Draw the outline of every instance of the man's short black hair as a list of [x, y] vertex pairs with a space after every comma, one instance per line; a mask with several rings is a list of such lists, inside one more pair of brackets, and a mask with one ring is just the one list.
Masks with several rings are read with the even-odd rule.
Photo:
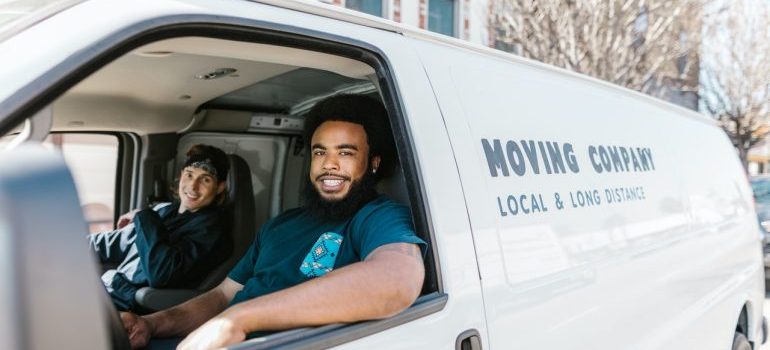
[[376, 155], [381, 157], [380, 165], [375, 176], [377, 180], [391, 173], [396, 162], [395, 149], [392, 133], [386, 109], [380, 101], [369, 96], [352, 94], [342, 94], [327, 98], [317, 103], [308, 113], [306, 117], [304, 134], [306, 145], [311, 146], [312, 135], [321, 124], [328, 121], [340, 121], [358, 124], [364, 128], [369, 148], [369, 160]]

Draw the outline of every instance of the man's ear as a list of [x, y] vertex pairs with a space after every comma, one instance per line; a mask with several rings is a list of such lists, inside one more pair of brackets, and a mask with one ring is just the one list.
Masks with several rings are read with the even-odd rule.
[[227, 187], [227, 181], [223, 181], [219, 183], [217, 190], [217, 195], [221, 194]]
[[379, 156], [373, 156], [371, 159], [370, 163], [371, 167], [373, 173], [376, 173], [378, 171], [381, 161], [381, 157]]

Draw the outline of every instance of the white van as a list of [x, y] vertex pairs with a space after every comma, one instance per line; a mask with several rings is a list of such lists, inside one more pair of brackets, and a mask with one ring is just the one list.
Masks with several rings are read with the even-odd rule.
[[[613, 85], [503, 53], [313, 1], [159, 0], [65, 0], [0, 3], [0, 133], [5, 148], [0, 162], [0, 349], [125, 349], [125, 334], [100, 289], [97, 269], [82, 239], [87, 230], [81, 206], [108, 208], [107, 222], [124, 212], [164, 198], [187, 146], [201, 142], [213, 144], [242, 159], [236, 194], [238, 248], [245, 249], [259, 225], [281, 211], [299, 205], [307, 158], [300, 135], [304, 114], [317, 100], [339, 93], [362, 93], [380, 98], [389, 110], [401, 168], [380, 190], [410, 207], [418, 233], [430, 243], [423, 294], [412, 307], [391, 319], [286, 331], [235, 345], [232, 349], [369, 349], [749, 349], [764, 341], [762, 306], [764, 295], [761, 241], [748, 182], [729, 140], [712, 121], [677, 107]], [[220, 274], [193, 291], [145, 290], [142, 299], [149, 309], [161, 309], [215, 285]], [[81, 135], [100, 135], [112, 139], [111, 158], [66, 158], [82, 156], [61, 139], [72, 137], [78, 148], [103, 144]], [[111, 187], [98, 195], [86, 192], [106, 176]], [[34, 145], [39, 142], [56, 145], [62, 152]], [[87, 171], [83, 166], [104, 166], [109, 170]], [[105, 202], [95, 206], [83, 202], [84, 197]]]

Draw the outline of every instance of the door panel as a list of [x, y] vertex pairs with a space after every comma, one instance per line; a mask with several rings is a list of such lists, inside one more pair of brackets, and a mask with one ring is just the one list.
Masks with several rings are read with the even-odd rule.
[[406, 119], [406, 134], [395, 136], [406, 138], [415, 155], [416, 174], [422, 187], [415, 190], [423, 192], [427, 208], [412, 208], [426, 212], [433, 238], [432, 245], [438, 262], [441, 284], [440, 291], [448, 295], [448, 301], [443, 310], [383, 332], [350, 343], [346, 348], [352, 349], [385, 347], [395, 349], [414, 349], [418, 348], [445, 349], [454, 348], [457, 337], [469, 329], [477, 329], [482, 345], [486, 346], [486, 327], [480, 282], [466, 208], [456, 165], [439, 107], [426, 78], [424, 69], [414, 51], [407, 49], [401, 36], [379, 32], [374, 36], [358, 38], [376, 44], [387, 56], [400, 105]]
[[[726, 310], [738, 310], [738, 282], [723, 273], [742, 275], [759, 252], [743, 257], [750, 247], [746, 224], [749, 211], [740, 185], [709, 192], [726, 192], [718, 210], [736, 216], [721, 223], [733, 227], [708, 235], [691, 231], [687, 180], [682, 175], [686, 153], [722, 154], [705, 150], [717, 129], [607, 86], [525, 62], [514, 62], [415, 40], [442, 109], [463, 182], [483, 286], [491, 348], [573, 348], [612, 349], [623, 343], [629, 349], [660, 348], [688, 345], [684, 348], [722, 348], [734, 328], [734, 318]], [[699, 176], [709, 187], [734, 182], [734, 174], [726, 181], [716, 179], [723, 175], [714, 168], [712, 176]], [[721, 322], [720, 326], [693, 328], [698, 318]], [[620, 149], [618, 159], [600, 154], [611, 148]], [[687, 171], [701, 172], [709, 167], [699, 166]]]
[[[15, 60], [6, 62], [24, 73], [8, 78], [8, 83], [0, 87], [0, 127], [11, 118], [29, 114], [33, 103], [47, 103], [82, 78], [127, 48], [117, 47], [123, 43], [138, 44], [141, 34], [163, 27], [180, 26], [175, 33], [181, 36], [186, 24], [195, 23], [199, 26], [194, 33], [208, 32], [224, 35], [229, 25], [237, 27], [239, 39], [250, 28], [254, 29], [248, 36], [264, 31], [286, 33], [287, 37], [309, 36], [308, 47], [348, 52], [337, 47], [329, 49], [323, 42], [342, 42], [349, 46], [359, 45], [368, 50], [368, 57], [383, 55], [383, 71], [376, 76], [380, 85], [391, 90], [387, 104], [405, 117], [397, 138], [411, 150], [409, 161], [418, 164], [418, 168], [404, 169], [408, 177], [419, 179], [419, 184], [413, 188], [424, 201], [425, 207], [412, 209], [424, 212], [432, 240], [431, 247], [438, 260], [441, 282], [439, 289], [450, 297], [443, 309], [415, 320], [357, 340], [345, 345], [357, 348], [372, 346], [392, 348], [453, 348], [458, 335], [469, 329], [477, 329], [484, 343], [486, 330], [479, 277], [467, 213], [456, 167], [439, 109], [425, 76], [425, 72], [414, 51], [404, 49], [404, 37], [391, 31], [364, 27], [322, 16], [251, 2], [224, 1], [211, 8], [204, 2], [191, 1], [195, 6], [180, 2], [140, 1], [141, 6], [116, 2], [87, 2], [24, 32], [22, 36], [0, 44], [0, 63], [13, 53]], [[77, 230], [85, 224], [61, 221], [59, 230]], [[121, 12], [120, 18], [107, 20], [101, 15], [106, 12]], [[64, 213], [41, 206], [38, 215], [53, 213]], [[42, 55], [39, 46], [28, 43], [49, 43]], [[211, 23], [216, 30], [207, 30], [202, 24]], [[59, 295], [49, 292], [49, 297], [58, 301]], [[296, 39], [291, 45], [300, 45], [302, 40]], [[74, 345], [67, 348], [81, 348]]]

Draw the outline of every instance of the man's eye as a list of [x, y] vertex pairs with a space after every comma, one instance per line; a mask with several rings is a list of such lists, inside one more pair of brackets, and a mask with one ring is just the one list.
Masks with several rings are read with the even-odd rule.
[[324, 154], [324, 152], [319, 150], [315, 151], [313, 153], [314, 156], [320, 156]]
[[353, 152], [347, 151], [341, 151], [339, 154], [343, 156], [349, 156], [353, 155]]

